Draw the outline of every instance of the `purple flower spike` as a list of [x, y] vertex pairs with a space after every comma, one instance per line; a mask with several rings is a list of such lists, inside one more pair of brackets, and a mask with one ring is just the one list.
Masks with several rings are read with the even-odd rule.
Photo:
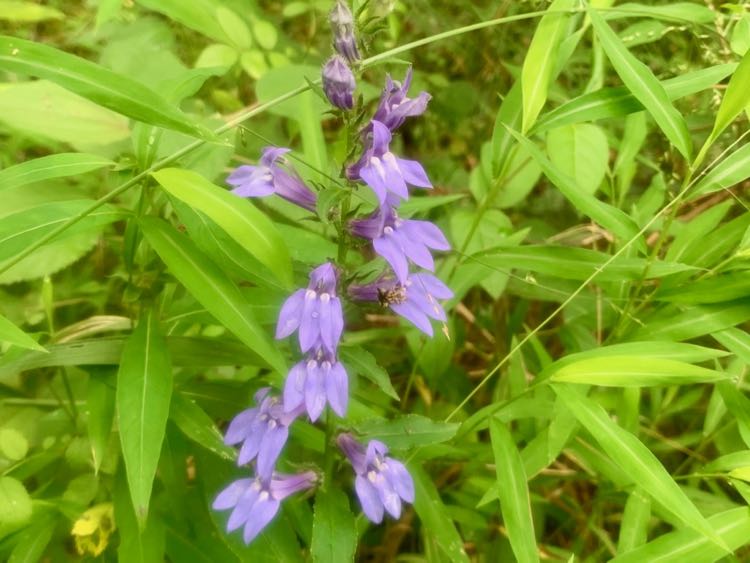
[[405, 76], [403, 85], [391, 79], [390, 75], [387, 75], [385, 88], [381, 96], [380, 102], [373, 119], [382, 123], [392, 132], [401, 126], [407, 117], [418, 116], [424, 112], [431, 97], [427, 92], [422, 92], [415, 98], [408, 98], [407, 94], [412, 78], [412, 69], [410, 66]]
[[408, 193], [407, 184], [418, 187], [431, 188], [432, 186], [421, 164], [417, 161], [398, 158], [391, 152], [389, 147], [392, 136], [388, 128], [380, 122], [373, 120], [371, 124], [371, 130], [368, 134], [367, 147], [361, 158], [354, 164], [347, 169], [347, 176], [353, 180], [362, 180], [375, 192], [381, 205], [385, 203], [386, 197], [389, 192], [403, 199], [408, 199]]
[[354, 75], [344, 59], [340, 55], [335, 55], [328, 60], [323, 69], [322, 74], [323, 89], [326, 95], [331, 104], [340, 109], [349, 110], [354, 107], [353, 93], [356, 87], [356, 83]]
[[312, 487], [316, 483], [317, 475], [313, 472], [309, 471], [295, 475], [274, 474], [272, 478], [263, 479], [259, 477], [242, 479], [233, 482], [217, 496], [212, 506], [214, 510], [227, 510], [232, 509], [227, 525], [227, 531], [231, 532], [244, 526], [243, 539], [247, 545], [268, 525], [278, 511], [281, 501], [292, 494]]
[[315, 211], [316, 205], [316, 196], [304, 183], [294, 171], [288, 172], [277, 163], [286, 163], [286, 159], [282, 156], [291, 150], [287, 148], [273, 147], [265, 147], [260, 162], [257, 166], [247, 165], [240, 166], [232, 172], [226, 180], [228, 184], [234, 187], [232, 193], [242, 197], [264, 197], [275, 193], [281, 197], [293, 203], [311, 211]]
[[333, 42], [335, 50], [343, 57], [347, 59], [351, 64], [361, 59], [357, 45], [355, 33], [355, 22], [351, 11], [345, 2], [338, 0], [329, 15], [329, 22], [332, 28], [334, 37]]
[[387, 201], [376, 213], [366, 219], [351, 221], [350, 226], [352, 233], [359, 237], [372, 239], [374, 250], [390, 264], [399, 282], [405, 283], [408, 276], [408, 264], [409, 260], [418, 266], [434, 272], [434, 262], [429, 249], [444, 251], [450, 250], [450, 245], [441, 230], [431, 222], [416, 220], [406, 220], [399, 218], [395, 208], [390, 206]]
[[413, 503], [415, 496], [413, 480], [405, 466], [400, 462], [387, 456], [388, 447], [378, 440], [371, 440], [366, 448], [354, 439], [352, 435], [344, 433], [338, 436], [337, 443], [349, 460], [356, 473], [355, 488], [364, 513], [373, 523], [381, 523], [385, 510], [396, 519], [401, 516], [402, 501]]
[[342, 305], [336, 294], [336, 288], [338, 275], [335, 267], [330, 263], [325, 263], [311, 272], [308, 288], [298, 290], [289, 297], [280, 311], [276, 332], [276, 339], [284, 338], [299, 330], [299, 341], [302, 352], [308, 352], [320, 341], [325, 350], [331, 354], [335, 354], [344, 325]]
[[340, 417], [344, 417], [348, 404], [348, 376], [342, 364], [331, 354], [327, 352], [322, 348], [317, 348], [316, 352], [309, 355], [307, 359], [300, 362], [293, 367], [287, 377], [284, 390], [284, 408], [290, 411], [300, 408], [304, 405], [312, 422], [316, 421], [320, 416], [327, 402]]
[[348, 289], [350, 296], [354, 299], [365, 301], [376, 301], [390, 308], [395, 312], [409, 321], [429, 336], [433, 336], [433, 329], [429, 319], [433, 319], [443, 322], [447, 320], [445, 312], [437, 299], [448, 299], [454, 296], [452, 291], [441, 281], [433, 275], [425, 273], [412, 274], [402, 283], [394, 279], [382, 278], [369, 284], [361, 285], [350, 285]]
[[230, 445], [236, 445], [242, 443], [238, 458], [238, 465], [243, 465], [257, 458], [257, 473], [261, 476], [270, 476], [280, 453], [288, 438], [288, 427], [303, 410], [293, 409], [286, 410], [277, 397], [269, 396], [269, 388], [262, 388], [255, 394], [255, 401], [258, 406], [241, 412], [231, 421], [225, 436], [225, 444]]

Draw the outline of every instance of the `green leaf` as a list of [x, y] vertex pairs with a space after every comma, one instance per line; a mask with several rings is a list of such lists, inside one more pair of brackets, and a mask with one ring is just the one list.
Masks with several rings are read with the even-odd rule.
[[58, 523], [52, 515], [46, 514], [39, 517], [35, 516], [34, 522], [19, 535], [18, 541], [9, 558], [7, 563], [35, 563], [41, 559], [50, 541]]
[[[622, 117], [645, 109], [639, 100], [625, 87], [601, 89], [581, 95], [542, 116], [529, 133], [536, 134], [565, 125], [616, 117]], [[662, 84], [670, 100], [675, 100], [713, 87], [736, 69], [736, 64], [729, 63], [710, 67], [682, 75], [663, 81]]]
[[357, 544], [357, 535], [354, 517], [350, 510], [348, 497], [340, 490], [330, 484], [326, 490], [319, 490], [316, 495], [314, 515], [312, 529], [312, 543], [310, 548], [313, 560], [320, 563], [353, 561]]
[[692, 152], [692, 141], [686, 124], [682, 116], [671, 103], [664, 87], [651, 72], [649, 68], [628, 51], [619, 38], [596, 10], [589, 10], [588, 15], [604, 50], [613, 66], [626, 86], [652, 116], [660, 128], [672, 143], [685, 158], [689, 160]]
[[239, 55], [236, 49], [227, 45], [221, 44], [212, 44], [205, 47], [198, 57], [195, 63], [195, 68], [208, 68], [221, 67], [227, 69], [236, 63]]
[[23, 348], [40, 351], [41, 352], [47, 352], [47, 350], [33, 339], [3, 316], [0, 314], [0, 342], [5, 342]]
[[113, 368], [96, 365], [88, 369], [89, 373], [87, 403], [88, 416], [87, 421], [89, 442], [91, 447], [94, 470], [97, 474], [105, 456], [110, 439], [115, 412], [115, 380], [113, 372]]
[[372, 382], [376, 385], [385, 393], [394, 399], [398, 401], [400, 397], [393, 387], [389, 375], [382, 367], [378, 365], [374, 356], [369, 352], [363, 348], [356, 346], [341, 346], [339, 349], [339, 358], [343, 363], [352, 373], [356, 373], [364, 377]]
[[216, 19], [224, 32], [234, 46], [235, 46], [241, 51], [249, 49], [252, 45], [252, 39], [250, 31], [245, 23], [236, 13], [225, 6], [219, 5], [216, 10]]
[[444, 442], [450, 440], [457, 432], [459, 424], [436, 421], [417, 414], [407, 414], [391, 420], [379, 418], [362, 421], [355, 425], [355, 431], [369, 439], [379, 439], [394, 449], [406, 449], [419, 446]]
[[191, 0], [187, 3], [183, 0], [137, 0], [137, 3], [147, 8], [163, 14], [169, 18], [205, 35], [217, 41], [225, 42], [229, 40], [216, 18], [216, 9], [220, 4], [219, 0]]
[[117, 550], [118, 560], [122, 562], [135, 563], [163, 563], [164, 557], [165, 530], [162, 522], [156, 513], [152, 514], [144, 524], [134, 517], [134, 507], [129, 496], [125, 475], [121, 470], [116, 477], [113, 497], [114, 505], [114, 514], [120, 541]]
[[565, 35], [570, 16], [559, 11], [572, 9], [575, 4], [575, 0], [555, 0], [548, 8], [549, 13], [544, 15], [540, 21], [529, 46], [524, 61], [521, 77], [523, 101], [523, 109], [522, 132], [527, 132], [534, 123], [546, 101], [549, 85], [555, 69], [560, 44]]
[[[689, 528], [683, 528], [663, 535], [650, 542], [611, 560], [611, 563], [640, 563], [657, 561], [661, 563], [709, 562], [721, 560], [727, 555], [725, 551], [703, 535]], [[750, 542], [750, 510], [746, 507], [741, 507], [722, 512], [709, 517], [708, 521], [714, 532], [731, 550], [736, 550]]]
[[717, 113], [713, 129], [705, 143], [704, 148], [707, 149], [748, 105], [747, 93], [750, 88], [750, 51], [745, 53], [728, 84]]
[[651, 513], [651, 499], [639, 489], [635, 489], [628, 497], [623, 513], [617, 547], [617, 552], [621, 555], [638, 547], [646, 543], [648, 535], [648, 526]]
[[27, 456], [29, 444], [25, 436], [17, 430], [13, 428], [0, 428], [0, 456], [12, 461], [18, 461]]
[[649, 16], [655, 18], [692, 24], [701, 23], [705, 24], [713, 23], [717, 13], [709, 7], [690, 2], [670, 2], [669, 4], [652, 6], [652, 5], [637, 3], [627, 3], [621, 4], [607, 13], [607, 18], [612, 19], [628, 17], [636, 17]]
[[750, 319], [750, 302], [743, 300], [716, 305], [702, 305], [687, 308], [683, 311], [674, 315], [660, 314], [655, 316], [653, 321], [647, 322], [645, 326], [641, 327], [632, 335], [632, 339], [681, 341], [720, 331], [746, 321]]
[[750, 144], [746, 144], [734, 151], [712, 168], [698, 182], [689, 194], [688, 199], [692, 199], [707, 194], [722, 190], [734, 186], [743, 182], [750, 177]]
[[750, 365], [750, 335], [743, 330], [736, 328], [728, 328], [718, 332], [712, 333], [712, 337], [714, 338], [728, 350], [742, 360], [745, 364]]
[[609, 149], [606, 136], [601, 128], [591, 124], [578, 124], [561, 127], [551, 130], [547, 136], [547, 151], [551, 161], [560, 171], [574, 180], [580, 189], [587, 193], [592, 194], [596, 191], [604, 178], [609, 163]]
[[539, 562], [539, 553], [534, 535], [534, 526], [531, 508], [527, 479], [521, 458], [512, 436], [506, 426], [493, 418], [490, 422], [490, 433], [495, 463], [500, 503], [504, 524], [517, 562]]
[[665, 509], [682, 522], [699, 532], [723, 548], [723, 542], [684, 492], [672, 478], [653, 453], [636, 437], [616, 424], [608, 415], [602, 407], [567, 385], [554, 385], [554, 392], [562, 399], [584, 428], [592, 434], [604, 452], [621, 468], [633, 478], [644, 491], [663, 505]]
[[211, 134], [191, 121], [186, 115], [155, 92], [141, 83], [116, 73], [85, 59], [64, 52], [46, 45], [13, 37], [0, 36], [0, 70], [47, 79], [75, 93], [100, 105], [139, 121], [180, 131], [194, 136], [210, 138]]
[[10, 0], [0, 0], [0, 20], [4, 20], [19, 23], [32, 23], [54, 19], [62, 19], [65, 17], [63, 13], [56, 9], [48, 6], [43, 6], [33, 2]]
[[15, 478], [6, 476], [0, 476], [0, 525], [18, 526], [23, 524], [31, 517], [32, 511], [31, 499], [23, 484]]
[[130, 493], [136, 516], [142, 529], [146, 522], [153, 483], [164, 437], [172, 390], [172, 369], [165, 339], [161, 333], [158, 321], [153, 312], [149, 312], [141, 320], [125, 344], [117, 378], [116, 399], [120, 437]]
[[247, 199], [239, 197], [213, 184], [195, 172], [174, 168], [167, 168], [152, 175], [168, 193], [205, 214], [224, 229], [230, 236], [266, 266], [288, 287], [292, 287], [293, 279], [291, 261], [288, 250], [283, 239], [271, 220], [253, 206]]
[[79, 153], [62, 153], [38, 158], [9, 167], [0, 171], [0, 191], [50, 179], [81, 175], [87, 172], [107, 166], [111, 166], [113, 162], [107, 159], [94, 155]]
[[617, 387], [634, 387], [668, 385], [680, 385], [698, 383], [710, 383], [731, 378], [731, 374], [700, 367], [674, 360], [644, 357], [643, 355], [625, 355], [586, 359], [568, 364], [553, 372], [550, 379], [557, 382], [576, 383]]
[[516, 139], [528, 151], [540, 166], [546, 177], [551, 181], [579, 212], [588, 216], [625, 241], [635, 238], [637, 246], [642, 249], [646, 247], [641, 237], [637, 236], [639, 231], [638, 226], [629, 216], [619, 209], [597, 199], [591, 194], [581, 190], [574, 179], [560, 171], [542, 152], [534, 143], [516, 132], [510, 131]]
[[181, 392], [173, 395], [170, 407], [170, 418], [187, 437], [213, 453], [227, 460], [234, 461], [238, 454], [235, 449], [225, 445], [221, 434], [209, 416], [195, 402], [185, 397]]
[[689, 304], [716, 303], [734, 300], [750, 295], [750, 277], [745, 273], [734, 272], [697, 281], [687, 285], [683, 285], [656, 292], [655, 300]]
[[162, 220], [147, 217], [141, 219], [141, 225], [146, 238], [175, 276], [202, 305], [228, 329], [280, 374], [286, 374], [286, 365], [282, 355], [255, 319], [250, 305], [239, 290], [221, 269], [206, 256], [186, 237], [178, 233]]

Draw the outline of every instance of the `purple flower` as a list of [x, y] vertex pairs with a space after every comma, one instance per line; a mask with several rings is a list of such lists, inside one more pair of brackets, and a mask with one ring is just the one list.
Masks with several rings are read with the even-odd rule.
[[243, 540], [248, 545], [273, 518], [278, 511], [281, 500], [297, 492], [310, 488], [315, 484], [317, 477], [314, 472], [309, 471], [295, 475], [274, 474], [272, 478], [263, 479], [259, 477], [242, 479], [233, 482], [225, 489], [219, 493], [212, 506], [216, 510], [227, 510], [232, 509], [227, 525], [227, 531], [231, 532], [244, 526]]
[[316, 196], [304, 183], [294, 171], [288, 172], [277, 163], [279, 162], [286, 163], [286, 159], [282, 156], [291, 150], [287, 148], [273, 147], [265, 147], [259, 165], [243, 165], [234, 170], [227, 179], [227, 183], [234, 187], [232, 193], [244, 197], [264, 197], [275, 193], [281, 197], [293, 203], [311, 211], [315, 211], [316, 203]]
[[395, 518], [401, 516], [402, 501], [413, 503], [415, 495], [413, 481], [405, 466], [400, 462], [385, 455], [389, 452], [387, 446], [378, 440], [371, 440], [366, 448], [347, 433], [338, 435], [337, 443], [348, 458], [356, 473], [355, 488], [364, 513], [373, 523], [381, 523], [385, 510]]
[[352, 298], [364, 301], [376, 301], [390, 308], [395, 312], [409, 321], [429, 336], [433, 336], [433, 330], [429, 318], [444, 322], [448, 319], [443, 308], [436, 299], [450, 299], [453, 295], [452, 291], [441, 281], [433, 275], [425, 273], [411, 274], [403, 283], [391, 278], [382, 278], [369, 284], [361, 285], [350, 285], [348, 291]]
[[332, 28], [334, 37], [333, 42], [335, 50], [342, 56], [347, 59], [350, 63], [354, 63], [360, 59], [360, 54], [357, 47], [356, 38], [354, 30], [354, 19], [351, 11], [345, 2], [338, 0], [329, 15], [329, 22]]
[[389, 263], [400, 282], [405, 283], [408, 276], [408, 260], [427, 270], [434, 271], [434, 262], [429, 249], [446, 251], [450, 249], [450, 245], [444, 235], [437, 226], [427, 221], [401, 219], [394, 208], [387, 200], [385, 205], [381, 206], [378, 211], [366, 219], [351, 221], [350, 226], [352, 233], [359, 237], [372, 239], [375, 251]]
[[323, 88], [326, 95], [331, 104], [340, 109], [347, 110], [352, 109], [354, 105], [353, 96], [356, 86], [355, 77], [344, 59], [340, 55], [335, 55], [328, 60], [323, 69], [322, 76]]
[[243, 465], [257, 458], [257, 474], [263, 476], [270, 476], [280, 453], [286, 443], [289, 431], [288, 427], [303, 410], [293, 409], [286, 410], [277, 397], [269, 396], [269, 388], [262, 388], [255, 394], [256, 407], [241, 412], [231, 421], [225, 436], [225, 444], [230, 445], [236, 445], [242, 443], [238, 458], [238, 465]]
[[403, 199], [408, 199], [408, 193], [407, 184], [419, 187], [428, 188], [432, 186], [421, 164], [417, 161], [398, 158], [391, 152], [389, 147], [392, 135], [388, 128], [378, 121], [371, 121], [371, 130], [367, 133], [366, 148], [361, 158], [354, 164], [349, 167], [346, 172], [349, 179], [356, 180], [360, 179], [373, 189], [381, 205], [385, 203], [386, 197], [389, 192]]
[[287, 299], [280, 312], [276, 332], [276, 339], [284, 338], [299, 330], [299, 341], [302, 352], [307, 352], [320, 341], [327, 352], [334, 355], [343, 329], [343, 313], [340, 299], [335, 295], [338, 275], [335, 266], [330, 263], [325, 263], [311, 272], [308, 288], [298, 290]]
[[422, 92], [415, 98], [408, 98], [407, 94], [412, 78], [412, 69], [410, 66], [405, 76], [403, 85], [391, 79], [390, 75], [387, 75], [385, 88], [382, 92], [380, 102], [373, 119], [382, 123], [392, 132], [402, 125], [407, 117], [420, 115], [424, 112], [431, 97], [427, 92]]
[[327, 402], [336, 413], [341, 417], [345, 416], [348, 403], [348, 376], [342, 364], [338, 362], [334, 355], [319, 347], [304, 360], [295, 365], [290, 371], [287, 377], [284, 389], [284, 408], [290, 411], [300, 408], [304, 404], [310, 418], [314, 422], [319, 418]]

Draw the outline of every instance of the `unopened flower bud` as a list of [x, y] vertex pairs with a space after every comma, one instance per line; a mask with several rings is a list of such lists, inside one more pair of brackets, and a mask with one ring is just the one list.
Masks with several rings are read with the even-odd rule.
[[329, 20], [333, 33], [333, 44], [336, 51], [352, 64], [361, 59], [356, 40], [354, 19], [351, 11], [346, 3], [342, 0], [338, 0], [329, 15]]
[[335, 55], [328, 60], [323, 69], [322, 78], [324, 91], [329, 101], [335, 106], [341, 109], [350, 110], [354, 105], [353, 96], [356, 85], [355, 77], [344, 59], [341, 56]]

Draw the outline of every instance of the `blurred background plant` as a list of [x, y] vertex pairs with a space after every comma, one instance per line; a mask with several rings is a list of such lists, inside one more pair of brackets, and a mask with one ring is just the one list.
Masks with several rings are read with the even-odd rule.
[[[588, 16], [576, 1], [355, 1], [364, 59], [422, 38], [479, 22], [510, 18], [368, 64], [358, 89], [370, 110], [388, 72], [400, 78], [409, 62], [415, 70], [412, 92], [428, 90], [433, 97], [426, 115], [405, 125], [394, 140], [403, 156], [421, 159], [436, 189], [411, 198], [402, 214], [430, 218], [446, 232], [455, 250], [438, 263], [438, 273], [457, 295], [450, 303], [449, 338], [428, 339], [379, 310], [347, 311], [348, 331], [340, 355], [350, 374], [353, 399], [345, 429], [381, 440], [408, 462], [418, 494], [413, 508], [381, 527], [368, 527], [354, 498], [320, 495], [289, 499], [274, 524], [249, 547], [224, 532], [224, 517], [207, 508], [217, 493], [237, 472], [219, 432], [264, 384], [281, 385], [273, 354], [257, 345], [258, 334], [270, 334], [292, 277], [301, 287], [311, 267], [337, 255], [330, 225], [301, 220], [302, 211], [279, 199], [258, 202], [288, 249], [294, 271], [259, 259], [252, 245], [238, 244], [215, 209], [187, 196], [187, 184], [161, 188], [148, 174], [169, 163], [220, 187], [236, 165], [254, 162], [265, 145], [292, 146], [294, 167], [318, 190], [318, 215], [325, 221], [340, 205], [335, 181], [350, 151], [317, 85], [277, 104], [276, 98], [317, 80], [330, 50], [329, 1], [176, 0], [0, 1], [0, 556], [13, 561], [115, 560], [128, 561], [342, 561], [354, 558], [373, 561], [640, 560], [745, 560], [750, 536], [750, 421], [745, 376], [750, 360], [747, 185], [750, 151], [745, 143], [750, 13], [744, 4], [713, 1], [620, 3], [590, 0], [602, 16]], [[328, 439], [317, 427], [299, 423], [286, 450], [321, 455]], [[172, 367], [150, 382], [135, 363], [166, 347]], [[154, 310], [156, 340], [136, 342], [132, 327]], [[128, 483], [122, 455], [138, 460], [145, 476]], [[135, 432], [146, 453], [127, 452]], [[62, 52], [95, 62], [90, 68]]]

